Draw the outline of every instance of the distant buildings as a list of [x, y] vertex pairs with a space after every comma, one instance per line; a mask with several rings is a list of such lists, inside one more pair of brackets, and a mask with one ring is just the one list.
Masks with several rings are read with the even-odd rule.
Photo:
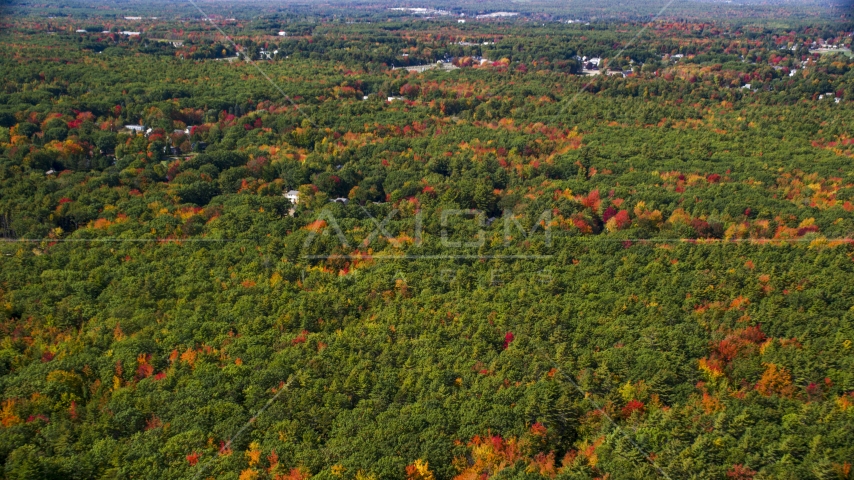
[[495, 12], [487, 14], [477, 15], [476, 18], [479, 19], [485, 19], [496, 18], [519, 16], [519, 12], [512, 12], [498, 11], [500, 12]]
[[[142, 133], [147, 136], [153, 133], [154, 129], [150, 127], [146, 127], [143, 125], [133, 124], [129, 124], [122, 127], [126, 130], [128, 130], [138, 134]], [[174, 129], [172, 134], [181, 134], [190, 135], [193, 127], [188, 126], [184, 129]]]
[[427, 15], [444, 16], [448, 16], [453, 15], [450, 11], [428, 8], [415, 8], [399, 7], [395, 7], [388, 10], [405, 12], [410, 13], [416, 15]]
[[489, 45], [493, 45], [496, 43], [493, 41], [475, 42], [461, 41], [460, 41], [456, 43], [461, 46], [470, 46]]
[[826, 98], [834, 98], [834, 102], [839, 104], [841, 100], [838, 96], [837, 98], [834, 92], [827, 92], [829, 93], [822, 94], [818, 96], [818, 100], [822, 100]]

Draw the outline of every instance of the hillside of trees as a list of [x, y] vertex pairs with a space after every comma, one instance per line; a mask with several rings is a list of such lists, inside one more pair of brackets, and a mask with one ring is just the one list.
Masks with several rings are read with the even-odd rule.
[[289, 13], [264, 4], [217, 5], [212, 24], [185, 7], [139, 6], [140, 20], [117, 4], [69, 4], [67, 15], [18, 1], [0, 21], [0, 397], [0, 477], [7, 479], [127, 478], [324, 479], [851, 479], [854, 458], [854, 201], [854, 63], [850, 17], [810, 17], [821, 4], [758, 6], [743, 15], [724, 15], [719, 4], [641, 21], [649, 4], [615, 18], [566, 23], [576, 11], [514, 4], [519, 17], [476, 19], [477, 4], [434, 19], [366, 4], [295, 7]]

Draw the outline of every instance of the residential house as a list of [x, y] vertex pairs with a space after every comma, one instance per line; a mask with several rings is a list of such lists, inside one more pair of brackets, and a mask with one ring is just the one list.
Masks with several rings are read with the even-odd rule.
[[284, 195], [291, 203], [295, 205], [297, 204], [299, 200], [300, 194], [297, 190], [291, 190], [284, 194]]

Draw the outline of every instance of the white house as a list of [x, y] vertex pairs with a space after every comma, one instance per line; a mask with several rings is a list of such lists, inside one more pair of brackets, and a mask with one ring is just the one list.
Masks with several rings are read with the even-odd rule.
[[132, 131], [136, 133], [142, 133], [145, 131], [145, 127], [142, 125], [137, 125], [132, 124], [128, 125], [125, 125], [124, 128]]
[[300, 194], [297, 190], [291, 190], [284, 194], [284, 195], [291, 203], [295, 205], [298, 203]]

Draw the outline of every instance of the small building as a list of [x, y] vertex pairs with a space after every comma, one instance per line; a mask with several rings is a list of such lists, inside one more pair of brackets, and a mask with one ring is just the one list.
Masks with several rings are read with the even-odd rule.
[[141, 125], [129, 124], [131, 125], [125, 125], [124, 128], [128, 130], [132, 131], [136, 133], [143, 133], [145, 130], [145, 126]]
[[282, 37], [287, 36], [287, 33], [284, 31], [279, 31], [277, 35]]
[[291, 190], [284, 194], [284, 195], [291, 203], [295, 205], [298, 203], [300, 195], [298, 191], [296, 190]]

